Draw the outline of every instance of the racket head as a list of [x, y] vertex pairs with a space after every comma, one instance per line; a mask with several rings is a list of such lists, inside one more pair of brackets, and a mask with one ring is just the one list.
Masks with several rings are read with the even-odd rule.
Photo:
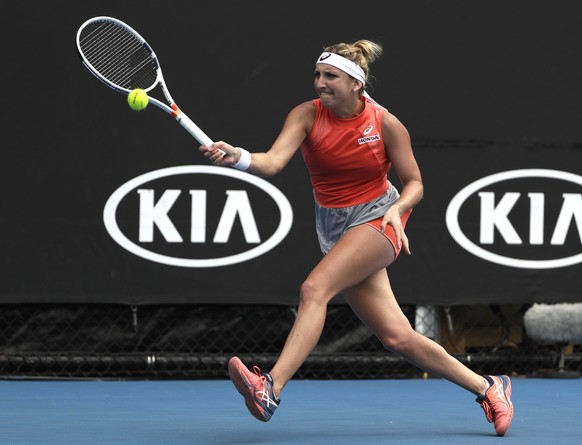
[[139, 33], [123, 22], [112, 17], [100, 16], [89, 19], [81, 25], [77, 33], [76, 40], [78, 52], [86, 68], [100, 80], [113, 89], [126, 94], [137, 88], [143, 89], [147, 92], [153, 89], [160, 81], [162, 75], [159, 62], [152, 48]]

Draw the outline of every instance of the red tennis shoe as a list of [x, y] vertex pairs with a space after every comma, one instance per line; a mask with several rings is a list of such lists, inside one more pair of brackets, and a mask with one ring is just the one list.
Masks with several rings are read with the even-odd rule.
[[246, 406], [254, 417], [261, 421], [268, 422], [281, 402], [276, 398], [273, 391], [273, 379], [269, 373], [262, 373], [258, 367], [254, 366], [252, 372], [246, 367], [238, 357], [232, 357], [229, 362], [228, 367], [230, 377], [234, 385], [240, 394], [244, 397]]
[[484, 396], [479, 396], [476, 400], [482, 407], [489, 422], [494, 424], [495, 429], [497, 436], [503, 436], [508, 430], [512, 421], [514, 410], [513, 405], [510, 399], [512, 391], [511, 382], [508, 376], [491, 376], [485, 375], [484, 378], [488, 380], [490, 385]]

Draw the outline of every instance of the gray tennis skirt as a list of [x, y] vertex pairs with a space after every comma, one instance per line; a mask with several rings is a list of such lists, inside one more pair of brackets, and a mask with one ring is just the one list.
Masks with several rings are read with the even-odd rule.
[[327, 254], [343, 234], [350, 228], [376, 219], [384, 216], [385, 212], [399, 199], [400, 195], [394, 186], [390, 186], [388, 190], [381, 196], [369, 202], [349, 207], [335, 208], [329, 208], [320, 206], [315, 199], [316, 230], [320, 246], [323, 253]]

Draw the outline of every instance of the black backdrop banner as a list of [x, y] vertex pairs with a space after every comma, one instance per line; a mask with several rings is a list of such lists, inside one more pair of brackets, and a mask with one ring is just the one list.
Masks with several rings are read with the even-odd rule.
[[5, 106], [0, 147], [0, 303], [77, 302], [140, 304], [167, 303], [213, 303], [296, 304], [300, 284], [320, 257], [314, 229], [312, 196], [307, 172], [298, 153], [281, 175], [265, 180], [232, 170], [209, 166], [197, 150], [197, 144], [176, 122], [155, 108], [137, 114], [128, 108], [124, 97], [102, 86], [82, 65], [75, 49], [75, 31], [88, 18], [99, 15], [115, 16], [137, 29], [153, 47], [160, 59], [169, 88], [180, 107], [212, 138], [225, 140], [253, 151], [266, 150], [274, 140], [290, 108], [314, 97], [312, 75], [313, 63], [325, 45], [368, 37], [385, 45], [384, 56], [372, 65], [372, 96], [399, 117], [409, 129], [425, 183], [425, 197], [413, 213], [407, 230], [413, 254], [402, 257], [388, 270], [400, 303], [457, 304], [582, 300], [582, 149], [580, 57], [582, 3], [532, 0], [474, 2], [370, 1], [361, 16], [352, 14], [353, 2], [339, 0], [332, 5], [314, 2], [220, 1], [210, 2], [99, 1], [71, 4], [64, 2], [10, 2], [4, 6], [1, 33], [3, 100]]

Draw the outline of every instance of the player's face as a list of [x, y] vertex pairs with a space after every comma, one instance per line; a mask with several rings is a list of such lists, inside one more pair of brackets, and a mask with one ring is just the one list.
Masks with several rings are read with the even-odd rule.
[[357, 99], [357, 93], [356, 82], [352, 77], [340, 70], [330, 65], [324, 64], [316, 64], [315, 71], [314, 86], [324, 106], [342, 105], [348, 100]]

